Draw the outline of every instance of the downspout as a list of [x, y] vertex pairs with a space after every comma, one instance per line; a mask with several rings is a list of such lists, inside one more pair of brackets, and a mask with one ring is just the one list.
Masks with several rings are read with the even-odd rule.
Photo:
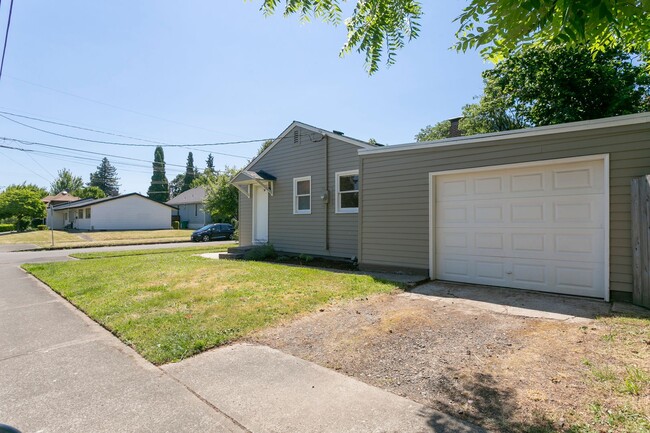
[[329, 136], [325, 133], [325, 201], [324, 199], [325, 207], [325, 251], [329, 252], [329, 190]]

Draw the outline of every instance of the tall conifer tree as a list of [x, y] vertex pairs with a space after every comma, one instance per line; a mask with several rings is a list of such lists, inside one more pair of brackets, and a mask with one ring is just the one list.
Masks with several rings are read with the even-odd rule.
[[164, 156], [164, 152], [162, 146], [157, 146], [154, 153], [153, 172], [151, 179], [151, 184], [148, 190], [147, 195], [154, 200], [163, 203], [169, 200], [169, 183], [166, 177]]

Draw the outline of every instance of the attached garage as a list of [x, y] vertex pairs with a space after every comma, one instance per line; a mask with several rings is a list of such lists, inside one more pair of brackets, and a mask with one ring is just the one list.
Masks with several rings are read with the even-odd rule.
[[397, 270], [429, 274], [431, 279], [533, 290], [606, 299], [630, 300], [633, 286], [631, 227], [631, 183], [633, 178], [650, 174], [650, 112], [633, 115], [497, 133], [360, 150], [359, 263], [362, 269]]
[[606, 253], [608, 201], [605, 171], [606, 155], [595, 158], [558, 160], [550, 162], [508, 165], [486, 169], [461, 170], [450, 173], [432, 173], [432, 245], [431, 277], [436, 279], [604, 298], [608, 296], [605, 290], [608, 273]]

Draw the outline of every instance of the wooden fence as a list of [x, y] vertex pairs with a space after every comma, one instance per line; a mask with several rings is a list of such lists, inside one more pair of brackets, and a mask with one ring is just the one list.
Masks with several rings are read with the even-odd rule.
[[650, 309], [650, 175], [632, 179], [632, 237], [633, 259], [633, 274], [634, 278], [633, 295], [633, 303]]

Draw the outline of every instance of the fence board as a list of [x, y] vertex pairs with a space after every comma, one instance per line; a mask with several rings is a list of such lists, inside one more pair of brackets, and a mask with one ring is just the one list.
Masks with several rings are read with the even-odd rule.
[[633, 290], [633, 303], [650, 309], [650, 175], [637, 178], [633, 178], [632, 183], [632, 237], [633, 259], [633, 275], [634, 279]]

